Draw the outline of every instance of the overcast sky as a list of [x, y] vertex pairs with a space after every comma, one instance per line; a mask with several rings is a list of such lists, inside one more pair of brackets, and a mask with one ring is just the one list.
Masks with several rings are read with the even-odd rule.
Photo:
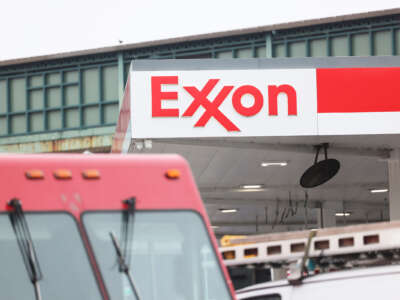
[[124, 44], [221, 31], [274, 24], [286, 22], [363, 12], [400, 7], [400, 0], [281, 0], [275, 1], [265, 0], [156, 0], [21, 0], [0, 0], [0, 61], [10, 59], [117, 45], [120, 39]]

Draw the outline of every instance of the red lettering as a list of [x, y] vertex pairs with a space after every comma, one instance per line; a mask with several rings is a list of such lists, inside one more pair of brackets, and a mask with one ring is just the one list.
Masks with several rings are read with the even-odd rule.
[[152, 101], [152, 117], [179, 117], [179, 109], [163, 109], [161, 106], [161, 100], [178, 100], [178, 92], [162, 92], [160, 87], [164, 84], [178, 84], [178, 76], [152, 76], [151, 79]]
[[268, 86], [268, 93], [269, 111], [269, 115], [274, 116], [278, 115], [278, 96], [280, 93], [284, 93], [287, 95], [288, 105], [288, 115], [297, 115], [297, 99], [296, 90], [291, 86], [286, 84], [284, 85], [277, 86], [273, 85]]
[[[205, 110], [193, 127], [205, 127], [208, 122], [212, 117], [224, 127], [228, 131], [241, 131], [219, 108], [234, 88], [234, 86], [223, 86], [213, 100], [208, 98], [210, 94], [216, 86], [220, 80], [218, 79], [209, 79], [202, 89], [199, 89], [194, 86], [183, 86], [183, 89], [193, 97], [193, 101], [183, 113], [181, 117], [192, 117], [201, 105]], [[178, 100], [178, 91], [162, 92], [162, 85], [178, 85], [178, 76], [151, 76], [152, 110], [152, 117], [179, 117], [179, 108], [162, 108], [162, 101], [169, 100]], [[258, 114], [264, 106], [264, 97], [261, 91], [256, 87], [252, 85], [244, 85], [237, 88], [232, 95], [232, 104], [237, 113], [243, 116], [249, 117]], [[288, 105], [288, 115], [297, 115], [297, 97], [296, 90], [290, 85], [285, 84], [281, 85], [268, 85], [268, 115], [273, 116], [278, 116], [278, 96], [282, 93], [286, 94]], [[249, 107], [244, 106], [242, 102], [243, 96], [248, 94], [253, 97], [254, 103]]]
[[[238, 113], [242, 115], [247, 117], [252, 116], [256, 114], [262, 109], [263, 103], [263, 96], [261, 92], [255, 87], [250, 85], [246, 85], [239, 87], [234, 93], [232, 98], [232, 102], [233, 106]], [[253, 96], [254, 100], [254, 104], [250, 107], [247, 107], [243, 106], [241, 100], [243, 95], [246, 95], [244, 94], [249, 94]]]
[[194, 99], [193, 101], [184, 113], [183, 116], [192, 116], [197, 110], [202, 105], [206, 111], [204, 113], [198, 121], [194, 126], [197, 127], [204, 127], [210, 118], [213, 117], [226, 129], [229, 131], [240, 131], [239, 128], [234, 125], [218, 108], [226, 98], [230, 92], [233, 88], [233, 86], [224, 86], [222, 90], [221, 90], [212, 103], [207, 97], [208, 95], [216, 85], [220, 79], [210, 79], [201, 91], [195, 87], [191, 86], [184, 86], [184, 88]]

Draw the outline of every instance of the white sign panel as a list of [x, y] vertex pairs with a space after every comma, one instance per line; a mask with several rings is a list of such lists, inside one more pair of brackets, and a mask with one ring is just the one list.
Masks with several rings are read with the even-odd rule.
[[133, 138], [169, 138], [202, 137], [267, 136], [317, 135], [317, 104], [316, 69], [286, 69], [263, 70], [250, 70], [151, 71], [132, 71], [130, 76], [131, 96], [131, 125]]

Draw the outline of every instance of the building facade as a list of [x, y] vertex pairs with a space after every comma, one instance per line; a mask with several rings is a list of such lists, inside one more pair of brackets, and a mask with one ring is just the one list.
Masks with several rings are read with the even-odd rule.
[[0, 152], [62, 152], [71, 151], [80, 152], [87, 149], [96, 152], [109, 152], [118, 115], [128, 68], [132, 60], [140, 59], [231, 58], [318, 57], [331, 56], [363, 56], [400, 55], [400, 9], [395, 9], [368, 13], [253, 28], [149, 42], [96, 49], [0, 62]]

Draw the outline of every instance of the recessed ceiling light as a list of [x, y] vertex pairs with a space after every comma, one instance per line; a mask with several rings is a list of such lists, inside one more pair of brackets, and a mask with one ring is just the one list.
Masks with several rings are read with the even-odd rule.
[[351, 212], [338, 212], [334, 214], [336, 215], [334, 216], [341, 217], [346, 217], [351, 215]]
[[265, 161], [267, 162], [262, 162], [260, 165], [262, 166], [260, 167], [276, 166], [286, 166], [288, 165], [288, 161]]
[[241, 185], [241, 188], [244, 189], [259, 189], [263, 188], [263, 185], [261, 184], [248, 184], [244, 185]]
[[371, 189], [370, 192], [373, 193], [383, 193], [388, 192], [388, 189], [387, 188], [384, 188], [380, 189]]
[[220, 209], [220, 212], [223, 213], [234, 213], [238, 211], [237, 209], [233, 208], [231, 209]]

